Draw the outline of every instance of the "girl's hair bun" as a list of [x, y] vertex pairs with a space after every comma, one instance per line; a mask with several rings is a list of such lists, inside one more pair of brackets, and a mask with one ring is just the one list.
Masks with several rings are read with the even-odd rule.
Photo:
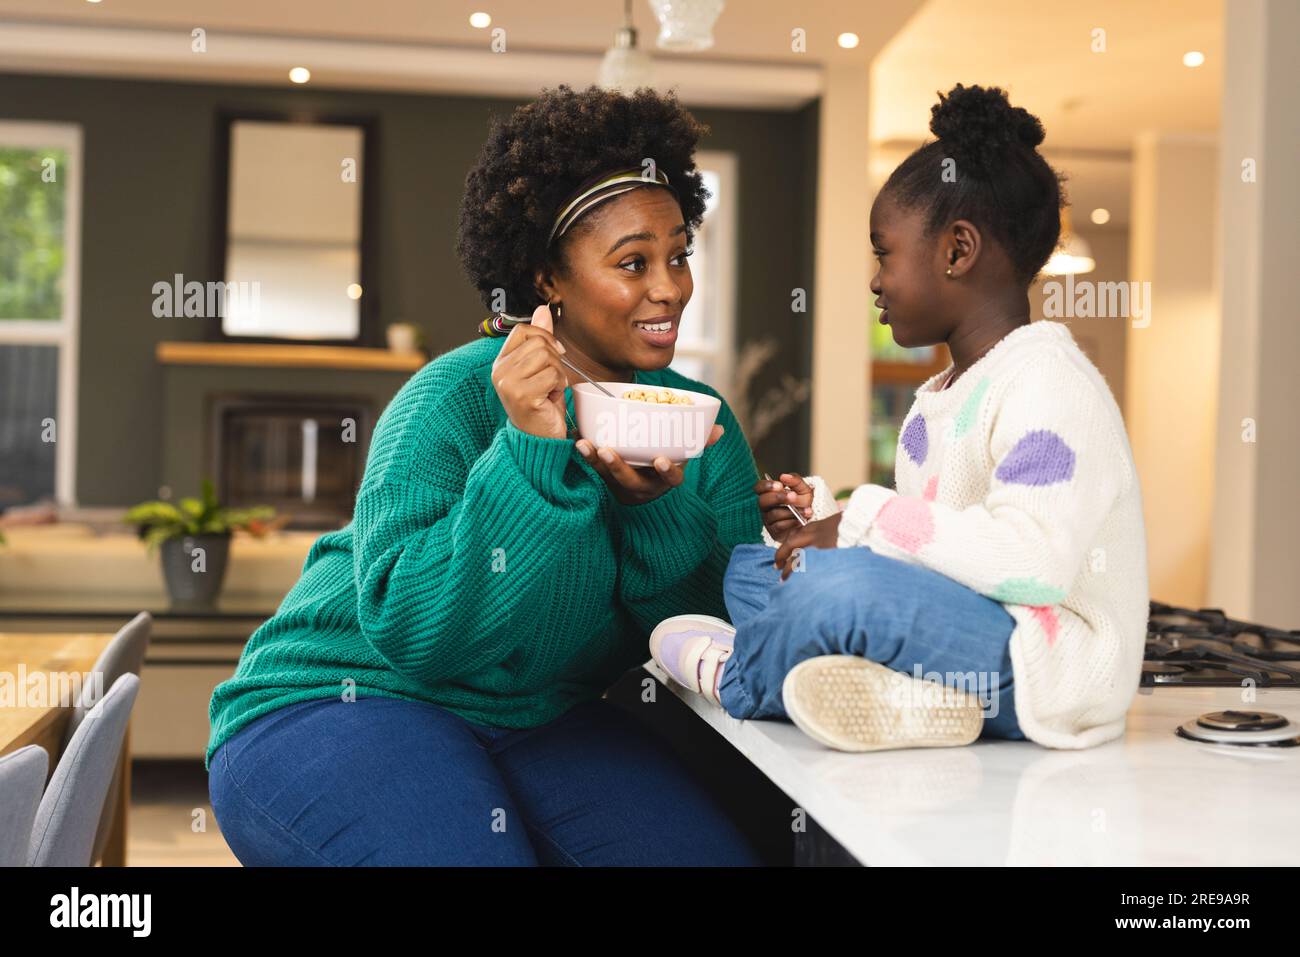
[[1017, 144], [1032, 150], [1044, 141], [1045, 132], [1039, 119], [1024, 109], [1010, 104], [1006, 93], [998, 87], [965, 86], [957, 83], [946, 95], [939, 93], [939, 103], [933, 106], [930, 130], [959, 164], [972, 164], [977, 172], [989, 172], [1005, 161], [1006, 151]]

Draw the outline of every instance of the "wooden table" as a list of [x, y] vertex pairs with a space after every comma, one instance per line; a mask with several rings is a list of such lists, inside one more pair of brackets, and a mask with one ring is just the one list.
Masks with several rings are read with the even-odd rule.
[[[85, 682], [100, 654], [114, 637], [113, 633], [46, 633], [0, 632], [0, 672], [13, 682], [16, 695], [22, 691], [22, 676], [36, 672], [78, 673]], [[42, 746], [49, 756], [47, 784], [61, 756], [63, 739], [76, 702], [55, 701], [44, 705], [20, 707], [0, 706], [0, 756], [33, 744]], [[127, 813], [130, 797], [130, 730], [128, 726], [119, 761], [120, 786], [113, 814], [113, 826], [102, 856], [103, 866], [125, 866]]]

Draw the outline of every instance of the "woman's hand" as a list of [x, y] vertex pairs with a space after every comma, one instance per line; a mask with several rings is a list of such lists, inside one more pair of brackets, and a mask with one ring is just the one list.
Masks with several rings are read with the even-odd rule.
[[776, 553], [774, 564], [782, 569], [781, 578], [786, 581], [798, 563], [801, 550], [808, 547], [821, 548], [836, 548], [838, 541], [838, 529], [843, 513], [841, 512], [824, 519], [812, 522], [789, 534]]
[[803, 477], [796, 473], [781, 473], [779, 481], [760, 479], [753, 488], [758, 496], [758, 505], [768, 534], [778, 542], [783, 542], [792, 531], [803, 527], [785, 505], [790, 505], [801, 512], [806, 518], [811, 518], [814, 492]]
[[531, 323], [514, 325], [493, 365], [491, 379], [510, 421], [520, 430], [542, 438], [567, 438], [565, 392], [567, 377], [558, 356], [565, 352], [564, 346], [553, 336], [553, 322], [548, 305], [541, 305], [534, 311]]
[[[653, 500], [682, 483], [684, 479], [683, 464], [672, 462], [663, 455], [655, 459], [653, 468], [629, 466], [613, 449], [603, 448], [597, 449], [587, 438], [577, 441], [577, 450], [607, 484], [617, 501], [626, 505], [639, 505]], [[705, 447], [715, 444], [725, 431], [723, 426], [715, 424]]]

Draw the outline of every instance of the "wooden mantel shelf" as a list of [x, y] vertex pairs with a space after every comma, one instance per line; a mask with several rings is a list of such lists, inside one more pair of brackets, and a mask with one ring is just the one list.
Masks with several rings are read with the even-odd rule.
[[186, 341], [157, 342], [156, 359], [163, 364], [329, 368], [334, 369], [404, 371], [413, 372], [421, 368], [427, 361], [423, 354], [406, 354], [375, 348], [290, 344]]

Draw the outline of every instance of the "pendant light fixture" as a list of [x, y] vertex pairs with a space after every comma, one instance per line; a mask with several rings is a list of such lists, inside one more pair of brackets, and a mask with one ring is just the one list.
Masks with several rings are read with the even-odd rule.
[[714, 43], [712, 30], [724, 7], [724, 0], [648, 0], [661, 26], [656, 45], [661, 49], [697, 52], [711, 48]]
[[1069, 206], [1062, 210], [1062, 230], [1059, 244], [1042, 271], [1046, 275], [1082, 274], [1094, 271], [1095, 261], [1090, 246], [1084, 238], [1074, 233], [1071, 222]]
[[[1061, 214], [1061, 233], [1057, 247], [1042, 270], [1047, 275], [1083, 274], [1093, 271], [1095, 263], [1090, 245], [1073, 231], [1069, 206]], [[1058, 124], [1059, 140], [1067, 143], [1066, 128], [1073, 114], [1084, 103], [1080, 97], [1071, 97], [1062, 102], [1060, 123]]]
[[633, 0], [624, 0], [624, 24], [616, 31], [613, 46], [606, 51], [599, 70], [598, 84], [608, 90], [629, 93], [640, 87], [652, 86], [654, 69], [651, 57], [643, 50], [637, 47], [637, 32], [633, 25], [631, 5]]

